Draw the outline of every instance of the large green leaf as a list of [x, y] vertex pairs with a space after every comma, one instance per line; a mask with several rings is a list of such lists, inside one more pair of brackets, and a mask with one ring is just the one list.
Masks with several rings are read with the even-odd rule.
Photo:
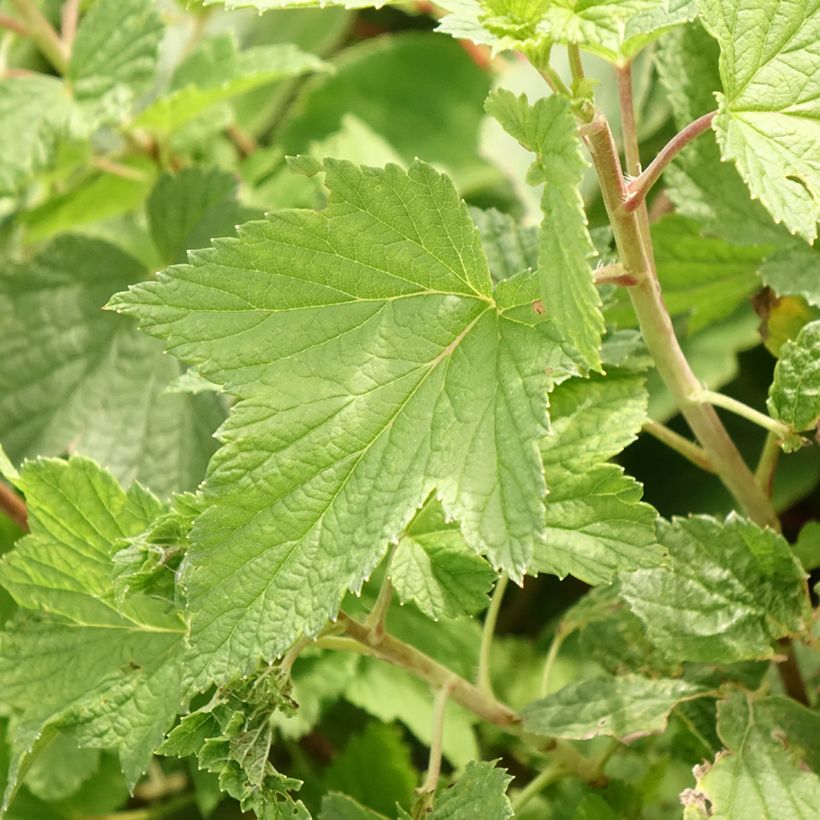
[[106, 242], [63, 234], [30, 262], [6, 263], [0, 272], [0, 320], [7, 333], [6, 354], [0, 363], [0, 438], [15, 461], [27, 456], [80, 452], [99, 460], [124, 482], [138, 478], [160, 494], [195, 487], [203, 477], [208, 458], [216, 445], [210, 437], [224, 415], [218, 399], [211, 395], [194, 396], [166, 393], [166, 388], [180, 376], [180, 365], [164, 354], [160, 344], [141, 335], [133, 324], [103, 312], [102, 308], [111, 294], [143, 278], [145, 272], [136, 261]]
[[513, 816], [513, 810], [505, 792], [513, 778], [503, 769], [496, 767], [492, 762], [470, 762], [463, 774], [454, 785], [441, 793], [435, 800], [433, 811], [429, 814], [430, 820], [468, 820], [475, 817], [481, 816], [498, 820], [505, 820]]
[[539, 238], [538, 271], [543, 303], [558, 328], [576, 348], [587, 366], [595, 370], [601, 370], [600, 348], [604, 327], [600, 298], [589, 261], [596, 254], [587, 227], [587, 222], [579, 187], [588, 166], [577, 133], [577, 123], [567, 100], [557, 95], [539, 100], [531, 107], [524, 95], [517, 97], [507, 90], [498, 90], [488, 99], [485, 108], [523, 146], [538, 156], [528, 175], [529, 183], [544, 185], [541, 202], [543, 217]]
[[[67, 75], [73, 94], [78, 101], [109, 105], [130, 101], [133, 96], [145, 90], [154, 77], [158, 49], [164, 27], [153, 0], [98, 0], [82, 18], [72, 49]], [[109, 97], [113, 94], [119, 95], [119, 101]]]
[[705, 687], [684, 680], [663, 678], [644, 678], [634, 674], [615, 677], [599, 677], [571, 684], [544, 698], [530, 704], [522, 711], [523, 725], [529, 731], [550, 736], [581, 740], [607, 734], [626, 742], [648, 734], [664, 732], [671, 710], [681, 702], [703, 696], [707, 691]]
[[646, 416], [646, 393], [642, 377], [613, 369], [609, 375], [570, 380], [555, 390], [551, 397], [551, 432], [542, 440], [541, 449], [549, 492], [546, 505], [546, 539], [537, 548], [532, 570], [565, 576], [571, 574], [590, 584], [607, 583], [620, 571], [656, 565], [665, 553], [658, 545], [655, 533], [656, 511], [641, 501], [642, 487], [617, 465], [604, 463], [634, 440]]
[[815, 427], [820, 417], [820, 319], [805, 325], [794, 341], [787, 341], [780, 350], [780, 357], [775, 369], [774, 380], [769, 393], [768, 408], [771, 415], [787, 424], [798, 432]]
[[671, 657], [681, 660], [723, 663], [773, 657], [773, 640], [805, 629], [810, 617], [802, 572], [783, 536], [731, 514], [725, 522], [704, 516], [676, 519], [671, 523], [659, 522], [659, 541], [669, 552], [669, 561], [662, 567], [642, 569], [621, 577], [622, 595], [644, 623], [650, 640]]
[[493, 288], [476, 229], [448, 179], [419, 162], [406, 173], [393, 165], [381, 171], [328, 160], [325, 167], [331, 203], [324, 212], [285, 211], [241, 228], [239, 240], [220, 240], [212, 250], [191, 255], [191, 265], [178, 267], [114, 300], [115, 309], [137, 316], [147, 330], [166, 339], [171, 350], [238, 398], [204, 490], [211, 506], [195, 524], [185, 583], [190, 603], [196, 659], [191, 666], [198, 683], [246, 670], [259, 658], [281, 654], [301, 632], [313, 633], [335, 614], [344, 591], [360, 585], [434, 488], [447, 514], [458, 519], [468, 544], [520, 579], [543, 532], [545, 486], [536, 441], [546, 430], [545, 391], [573, 369], [551, 324], [531, 308], [537, 286], [533, 276], [510, 279]]
[[[19, 484], [26, 495], [31, 533], [0, 560], [0, 581], [21, 607], [37, 612], [17, 619], [0, 638], [0, 677], [3, 683], [3, 700], [21, 713], [14, 744], [16, 769], [54, 726], [70, 727], [82, 745], [117, 748], [128, 780], [133, 785], [182, 704], [180, 679], [184, 626], [176, 613], [160, 602], [136, 594], [118, 603], [114, 598], [111, 557], [127, 538], [142, 531], [160, 510], [159, 503], [137, 485], [126, 494], [109, 475], [88, 460], [76, 457], [66, 461], [53, 460], [26, 463]], [[10, 799], [16, 782], [13, 770], [5, 800]]]
[[470, 39], [477, 43], [489, 45], [496, 51], [511, 49], [525, 50], [549, 42], [572, 43], [613, 62], [626, 61], [652, 40], [674, 27], [694, 18], [697, 9], [694, 0], [562, 0], [442, 0], [438, 4], [449, 12], [439, 29], [455, 37]]
[[811, 243], [817, 235], [817, 223], [820, 218], [820, 167], [816, 147], [820, 138], [820, 75], [815, 68], [820, 55], [820, 1], [812, 0], [784, 4], [775, 0], [698, 0], [703, 23], [717, 39], [721, 48], [720, 69], [723, 91], [719, 96], [719, 113], [714, 123], [724, 158], [734, 160], [753, 197], [760, 200], [776, 220]]
[[820, 719], [817, 714], [790, 699], [775, 697], [751, 699], [737, 692], [720, 704], [718, 712], [718, 732], [726, 748], [712, 764], [696, 767], [697, 787], [683, 792], [680, 800], [690, 808], [687, 818], [710, 817], [722, 820], [747, 820], [751, 818], [793, 818], [797, 820], [813, 820], [817, 814], [820, 786], [817, 739], [820, 735]]

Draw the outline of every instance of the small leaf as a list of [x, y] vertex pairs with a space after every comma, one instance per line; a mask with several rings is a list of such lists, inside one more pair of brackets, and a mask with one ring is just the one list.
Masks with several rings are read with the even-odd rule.
[[531, 107], [525, 96], [516, 97], [506, 90], [499, 90], [490, 96], [485, 106], [487, 112], [498, 120], [504, 129], [527, 149], [535, 153], [537, 158], [530, 170], [528, 180], [532, 184], [544, 184], [541, 205], [544, 216], [539, 236], [538, 273], [544, 309], [559, 330], [578, 351], [587, 367], [594, 370], [601, 370], [600, 348], [604, 327], [600, 298], [589, 261], [596, 253], [587, 228], [587, 222], [579, 187], [588, 166], [577, 133], [577, 125], [568, 101], [558, 96], [542, 98]]
[[795, 295], [801, 297], [814, 307], [820, 307], [820, 248], [808, 246], [801, 241], [794, 241], [767, 258], [760, 271], [760, 276], [763, 282], [770, 287], [780, 296]]
[[603, 735], [615, 737], [625, 742], [646, 735], [665, 731], [670, 711], [681, 702], [706, 695], [709, 691], [704, 687], [684, 680], [659, 678], [651, 679], [633, 675], [616, 677], [602, 677], [585, 680], [565, 687], [547, 697], [529, 704], [522, 712], [523, 724], [528, 731], [548, 736], [581, 740]]
[[709, 816], [729, 820], [747, 820], [752, 817], [771, 818], [789, 817], [795, 820], [812, 820], [816, 817], [820, 784], [817, 739], [820, 734], [820, 718], [813, 712], [790, 699], [778, 697], [751, 699], [740, 693], [736, 693], [720, 704], [718, 710], [718, 732], [727, 750], [719, 753], [712, 765], [697, 768], [697, 788], [684, 793], [688, 802], [697, 805], [699, 797], [705, 797], [710, 803]]
[[681, 660], [720, 663], [773, 657], [772, 643], [780, 637], [801, 632], [809, 621], [809, 611], [804, 589], [803, 572], [782, 536], [732, 514], [724, 523], [705, 515], [659, 523], [659, 541], [668, 550], [670, 559], [665, 565], [652, 569], [642, 569], [621, 577], [622, 595], [644, 623], [650, 640], [671, 657]]
[[817, 223], [820, 218], [820, 165], [816, 160], [816, 148], [820, 133], [820, 74], [812, 68], [818, 59], [817, 44], [820, 40], [820, 7], [816, 2], [783, 4], [774, 0], [698, 0], [703, 24], [717, 39], [721, 48], [720, 72], [724, 93], [718, 95], [719, 113], [714, 124], [724, 159], [734, 160], [754, 199], [759, 199], [776, 220], [811, 243], [817, 237]]
[[440, 793], [435, 800], [433, 810], [429, 816], [431, 820], [470, 820], [479, 816], [499, 820], [513, 817], [513, 810], [506, 793], [508, 787], [513, 778], [503, 769], [496, 767], [493, 762], [469, 762], [464, 772], [453, 786]]
[[332, 792], [323, 796], [319, 820], [386, 820], [385, 816], [377, 813], [363, 806], [352, 798], [346, 795], [336, 792]]
[[794, 341], [787, 341], [780, 350], [780, 357], [775, 369], [774, 380], [769, 392], [768, 409], [773, 418], [783, 421], [798, 432], [815, 427], [820, 417], [820, 319], [805, 325]]

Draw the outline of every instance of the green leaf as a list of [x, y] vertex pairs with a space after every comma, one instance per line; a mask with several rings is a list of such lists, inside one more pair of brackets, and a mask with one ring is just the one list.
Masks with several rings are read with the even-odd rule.
[[513, 810], [506, 793], [508, 787], [513, 778], [503, 769], [496, 767], [493, 762], [470, 762], [464, 773], [453, 786], [440, 793], [436, 799], [429, 820], [470, 820], [479, 816], [501, 820], [513, 817]]
[[[83, 746], [117, 749], [130, 786], [135, 783], [182, 703], [180, 680], [184, 627], [175, 612], [161, 603], [135, 594], [119, 604], [113, 597], [111, 557], [125, 540], [145, 528], [160, 509], [158, 502], [136, 485], [126, 494], [109, 475], [88, 460], [76, 457], [66, 461], [55, 460], [27, 462], [21, 474], [21, 485], [26, 495], [31, 532], [0, 560], [0, 581], [21, 607], [37, 611], [37, 617], [19, 618], [0, 638], [0, 677], [3, 681], [3, 700], [22, 714], [14, 744], [16, 770], [54, 726], [68, 727]], [[16, 786], [13, 772], [6, 793], [7, 804]]]
[[812, 243], [817, 235], [817, 223], [820, 218], [820, 165], [816, 160], [816, 147], [820, 134], [820, 76], [812, 67], [817, 63], [820, 38], [820, 6], [817, 2], [782, 4], [777, 0], [698, 0], [703, 24], [717, 39], [721, 48], [720, 72], [724, 93], [718, 95], [719, 113], [714, 124], [724, 159], [734, 160], [754, 199], [759, 199], [775, 220]]
[[585, 680], [565, 687], [555, 693], [528, 705], [522, 712], [523, 725], [528, 731], [549, 736], [582, 740], [605, 734], [627, 742], [646, 735], [660, 733], [665, 730], [670, 712], [681, 702], [706, 695], [708, 691], [705, 687], [680, 679], [657, 678], [653, 679], [632, 675], [615, 677], [602, 677]]
[[811, 820], [816, 817], [820, 785], [817, 739], [820, 734], [820, 718], [813, 712], [790, 699], [775, 697], [750, 699], [738, 692], [718, 706], [718, 732], [726, 748], [712, 764], [696, 767], [697, 787], [681, 794], [682, 802], [697, 809], [709, 801], [709, 811], [691, 815], [732, 820], [746, 820], [753, 817], [770, 818], [788, 817], [797, 820]]
[[132, 123], [133, 127], [146, 129], [158, 134], [170, 134], [215, 105], [281, 78], [298, 76], [309, 72], [326, 70], [326, 64], [314, 55], [303, 52], [291, 45], [256, 46], [238, 53], [235, 38], [226, 35], [207, 39], [176, 71], [168, 94], [157, 99], [139, 114]]
[[704, 516], [699, 516], [659, 523], [659, 541], [669, 552], [670, 560], [662, 567], [639, 570], [621, 577], [623, 596], [645, 625], [649, 639], [663, 651], [677, 660], [722, 663], [773, 657], [773, 640], [804, 630], [810, 616], [804, 589], [803, 572], [782, 536], [732, 514], [723, 522]]
[[547, 313], [562, 333], [578, 351], [586, 366], [594, 370], [601, 370], [600, 349], [604, 327], [600, 298], [589, 261], [596, 254], [587, 227], [586, 217], [579, 187], [588, 166], [577, 133], [577, 125], [568, 101], [558, 95], [538, 100], [532, 107], [524, 96], [517, 97], [507, 90], [499, 90], [490, 96], [485, 106], [487, 113], [496, 118], [507, 132], [538, 157], [527, 177], [531, 184], [544, 184], [541, 205], [544, 216], [539, 237], [538, 270], [542, 300]]
[[[351, 703], [386, 723], [400, 720], [423, 745], [428, 746], [432, 743], [433, 705], [429, 686], [402, 670], [377, 660], [367, 658], [362, 660], [357, 672], [350, 680], [343, 695]], [[475, 716], [450, 701], [445, 710], [445, 729], [442, 741], [442, 751], [445, 758], [456, 768], [463, 767], [480, 755], [473, 726], [476, 721]]]
[[796, 241], [767, 258], [760, 270], [760, 276], [764, 284], [770, 287], [780, 296], [791, 295], [800, 296], [813, 306], [820, 307], [820, 248], [808, 247], [801, 241]]
[[[154, 78], [158, 48], [165, 28], [152, 0], [97, 0], [81, 20], [72, 49], [67, 75], [74, 97], [81, 103], [90, 101], [103, 106], [118, 105], [143, 92]], [[114, 94], [120, 99], [111, 99]]]
[[775, 367], [774, 380], [769, 392], [768, 407], [771, 416], [786, 423], [798, 432], [815, 427], [820, 417], [820, 319], [805, 325], [794, 341], [787, 341], [781, 348], [779, 361]]
[[147, 215], [152, 237], [165, 265], [185, 261], [187, 250], [207, 246], [212, 238], [235, 234], [236, 225], [258, 214], [242, 207], [236, 201], [236, 180], [234, 176], [218, 169], [188, 168], [176, 174], [166, 173], [159, 179], [147, 202]]
[[310, 815], [303, 803], [290, 794], [301, 787], [301, 781], [283, 775], [276, 770], [269, 759], [274, 738], [275, 727], [271, 718], [279, 709], [290, 713], [294, 706], [290, 698], [288, 681], [276, 667], [268, 666], [252, 676], [246, 676], [218, 689], [208, 703], [182, 719], [158, 750], [159, 754], [181, 757], [196, 755], [200, 768], [217, 775], [220, 789], [238, 801], [243, 812], [253, 811], [260, 818], [292, 818], [296, 820], [310, 820]]
[[549, 492], [546, 505], [546, 539], [537, 549], [531, 571], [548, 572], [561, 576], [571, 574], [590, 584], [607, 583], [617, 572], [658, 564], [664, 553], [657, 543], [655, 532], [656, 511], [650, 506], [641, 502], [642, 487], [615, 465], [603, 463], [634, 441], [646, 416], [646, 393], [641, 376], [612, 370], [609, 375], [570, 380], [557, 388], [551, 396], [551, 432], [542, 440], [541, 449]]
[[57, 732], [46, 747], [40, 751], [25, 776], [25, 786], [36, 796], [45, 801], [58, 801], [71, 795], [75, 792], [96, 773], [100, 765], [100, 752], [95, 749], [81, 749], [69, 735]]
[[797, 540], [793, 547], [795, 554], [801, 562], [806, 571], [812, 571], [820, 566], [820, 522], [816, 521], [809, 521], [801, 530]]
[[60, 140], [69, 133], [72, 114], [72, 101], [63, 83], [54, 77], [33, 74], [0, 80], [0, 154], [3, 158], [0, 168], [0, 196], [12, 196], [21, 192], [35, 174], [51, 163]]
[[166, 394], [164, 389], [181, 375], [180, 365], [163, 354], [161, 345], [142, 336], [131, 323], [101, 311], [111, 294], [143, 278], [144, 272], [137, 262], [106, 242], [64, 234], [29, 262], [5, 263], [0, 274], [0, 320], [8, 335], [0, 369], [0, 426], [4, 444], [14, 461], [39, 454], [58, 455], [70, 449], [98, 459], [122, 481], [140, 479], [161, 494], [197, 486], [214, 446], [211, 435], [224, 415], [217, 396]]
[[[687, 315], [686, 329], [690, 333], [694, 333], [713, 323], [728, 317], [753, 293], [760, 288], [756, 270], [772, 248], [765, 245], [735, 245], [716, 238], [702, 236], [698, 222], [672, 214], [652, 226], [652, 236], [657, 270], [667, 308], [672, 316]], [[619, 293], [617, 307], [607, 310], [607, 319], [621, 326], [635, 323], [634, 313], [626, 293]]]
[[493, 281], [498, 282], [521, 273], [529, 272], [537, 268], [538, 250], [538, 231], [531, 227], [521, 227], [511, 216], [493, 209], [481, 210], [473, 207], [471, 215], [479, 231]]
[[489, 601], [488, 594], [497, 576], [491, 567], [466, 544], [457, 524], [446, 520], [441, 505], [430, 499], [413, 520], [398, 544], [390, 562], [389, 571], [394, 588], [402, 604], [412, 600], [426, 615], [435, 620], [473, 614], [485, 608]]
[[553, 2], [545, 0], [443, 0], [439, 4], [449, 12], [440, 25], [440, 30], [453, 36], [492, 46], [494, 52], [510, 49], [526, 50], [548, 42], [573, 43], [605, 59], [618, 63], [626, 61], [651, 41], [669, 29], [693, 19], [696, 14], [695, 0], [604, 0]]
[[345, 792], [370, 808], [392, 816], [395, 812], [395, 804], [409, 808], [417, 778], [417, 774], [411, 760], [409, 747], [404, 743], [398, 730], [394, 727], [371, 721], [362, 733], [352, 737], [345, 747], [333, 760], [328, 767], [323, 778], [326, 789]]
[[449, 180], [420, 162], [405, 173], [393, 165], [379, 171], [327, 160], [328, 208], [321, 212], [285, 211], [241, 228], [239, 240], [220, 240], [213, 249], [192, 255], [192, 262], [114, 299], [116, 309], [140, 317], [143, 327], [167, 339], [170, 349], [239, 399], [220, 435], [226, 444], [213, 461], [204, 493], [211, 506], [195, 524], [185, 581], [191, 609], [198, 683], [246, 670], [257, 658], [278, 655], [302, 632], [313, 633], [335, 614], [345, 589], [360, 586], [433, 489], [472, 547], [520, 579], [543, 529], [543, 475], [535, 443], [546, 430], [545, 391], [573, 369], [551, 325], [532, 310], [534, 277], [510, 279], [493, 288], [477, 232]]
[[378, 814], [363, 806], [352, 798], [344, 794], [331, 792], [323, 797], [319, 816], [319, 820], [386, 820], [384, 815]]
[[[391, 0], [202, 0], [203, 6], [221, 5], [228, 9], [252, 8], [262, 12], [284, 9], [309, 8], [345, 8], [350, 9], [381, 8], [391, 4]], [[392, 0], [393, 3], [399, 0]]]

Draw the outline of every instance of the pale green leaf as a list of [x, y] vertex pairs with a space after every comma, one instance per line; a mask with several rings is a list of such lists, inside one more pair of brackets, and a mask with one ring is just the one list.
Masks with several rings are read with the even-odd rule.
[[72, 101], [63, 83], [54, 77], [36, 74], [7, 78], [0, 80], [0, 169], [0, 196], [16, 195], [24, 188], [34, 174], [46, 167], [52, 160], [59, 142], [69, 131], [69, 121], [72, 114]]
[[806, 246], [802, 241], [795, 241], [767, 258], [760, 270], [760, 276], [764, 284], [772, 288], [779, 296], [794, 295], [800, 296], [813, 306], [820, 307], [820, 248]]
[[513, 810], [506, 793], [508, 787], [513, 778], [504, 769], [496, 767], [493, 763], [483, 761], [470, 763], [463, 774], [454, 785], [439, 794], [436, 799], [429, 820], [472, 820], [478, 816], [502, 820], [513, 816]]
[[[757, 271], [771, 247], [766, 245], [735, 245], [716, 238], [701, 236], [698, 222], [676, 215], [670, 215], [652, 226], [652, 237], [657, 269], [665, 303], [672, 316], [684, 315], [688, 317], [686, 325], [688, 333], [695, 333], [709, 325], [730, 316], [759, 286]], [[607, 311], [607, 319], [621, 326], [635, 323], [634, 313], [626, 293], [620, 293], [617, 305]]]
[[[429, 686], [398, 668], [373, 659], [363, 659], [355, 675], [350, 678], [344, 694], [347, 700], [385, 723], [396, 721], [402, 722], [423, 745], [429, 746], [432, 741], [433, 703]], [[450, 700], [445, 710], [444, 732], [442, 740], [442, 754], [455, 768], [461, 768], [480, 755], [473, 726], [477, 718]]]
[[777, 222], [811, 242], [815, 239], [820, 212], [820, 162], [816, 148], [820, 137], [820, 74], [815, 70], [820, 54], [820, 4], [817, 0], [782, 2], [773, 0], [698, 0], [702, 20], [721, 45], [720, 74], [724, 92], [718, 96], [719, 112], [714, 124], [724, 159], [734, 160], [754, 199], [759, 199]]
[[[67, 75], [74, 96], [80, 102], [92, 101], [103, 106], [126, 102], [146, 89], [154, 77], [158, 50], [164, 27], [153, 0], [97, 0], [81, 20], [72, 49]], [[114, 94], [119, 96], [120, 100], [104, 99]]]
[[708, 690], [703, 686], [679, 679], [659, 678], [644, 678], [634, 674], [615, 677], [599, 677], [571, 684], [548, 696], [526, 706], [522, 712], [523, 724], [528, 731], [549, 736], [581, 740], [603, 735], [613, 736], [625, 742], [650, 734], [660, 733], [665, 730], [670, 712], [681, 702], [703, 696]]
[[488, 594], [497, 576], [491, 567], [466, 544], [456, 522], [447, 522], [440, 504], [430, 499], [413, 520], [396, 547], [389, 566], [390, 578], [401, 603], [411, 601], [430, 617], [436, 620], [474, 614], [488, 605]]
[[604, 326], [600, 299], [589, 260], [596, 255], [589, 234], [579, 186], [588, 166], [577, 133], [577, 123], [567, 100], [559, 96], [540, 99], [531, 107], [525, 96], [517, 97], [507, 90], [498, 90], [490, 97], [485, 106], [487, 112], [497, 119], [506, 131], [538, 157], [529, 172], [528, 181], [534, 184], [544, 184], [541, 205], [544, 216], [539, 235], [538, 272], [544, 308], [558, 328], [578, 351], [586, 365], [593, 370], [601, 370], [600, 349]]
[[786, 423], [798, 432], [815, 427], [820, 417], [820, 320], [805, 324], [794, 341], [788, 341], [780, 348], [780, 357], [775, 368], [774, 379], [769, 393], [768, 408], [772, 417]]
[[695, 0], [603, 0], [554, 2], [548, 0], [442, 0], [439, 5], [449, 12], [440, 25], [440, 30], [457, 37], [492, 46], [494, 52], [509, 49], [525, 50], [546, 42], [572, 43], [613, 62], [622, 62], [669, 29], [693, 19], [696, 14]]
[[801, 530], [797, 540], [793, 547], [795, 554], [808, 572], [820, 567], [820, 522], [816, 521], [809, 521]]
[[165, 174], [159, 179], [148, 200], [146, 210], [152, 238], [165, 264], [185, 261], [187, 250], [208, 246], [212, 238], [234, 234], [236, 225], [259, 213], [241, 207], [236, 200], [236, 177], [221, 170], [196, 167], [185, 169], [177, 174]]
[[[21, 485], [26, 494], [31, 532], [0, 560], [0, 581], [21, 607], [39, 612], [38, 617], [19, 618], [0, 638], [0, 669], [4, 701], [22, 713], [14, 746], [17, 765], [27, 757], [46, 729], [59, 725], [70, 728], [82, 745], [118, 750], [127, 778], [132, 785], [146, 767], [152, 753], [181, 705], [180, 666], [184, 628], [177, 615], [160, 602], [134, 595], [119, 604], [114, 600], [111, 557], [127, 538], [144, 529], [159, 509], [159, 503], [137, 486], [126, 494], [109, 475], [88, 460], [76, 457], [66, 461], [29, 461], [21, 473]], [[15, 785], [12, 776], [6, 796], [8, 802]]]
[[326, 65], [317, 57], [290, 45], [257, 46], [238, 52], [235, 38], [225, 35], [207, 40], [177, 69], [169, 93], [155, 100], [134, 119], [133, 126], [165, 135], [175, 131], [213, 106], [279, 79], [327, 69]]
[[538, 231], [533, 227], [522, 227], [509, 215], [493, 209], [481, 210], [474, 207], [471, 211], [472, 217], [478, 228], [487, 258], [490, 271], [494, 281], [500, 281], [521, 273], [528, 272], [536, 269], [538, 256]]
[[348, 9], [381, 8], [399, 0], [203, 0], [203, 6], [220, 5], [228, 9], [253, 8], [260, 12], [288, 9], [313, 8], [344, 8]]
[[804, 591], [803, 572], [782, 536], [732, 514], [723, 522], [704, 516], [676, 519], [671, 523], [659, 522], [659, 542], [669, 551], [669, 562], [657, 568], [637, 570], [621, 577], [622, 595], [645, 625], [649, 639], [663, 651], [678, 660], [724, 663], [773, 657], [775, 639], [804, 630], [809, 617], [808, 602]]
[[726, 748], [713, 763], [696, 768], [697, 786], [684, 792], [681, 797], [685, 805], [704, 806], [704, 797], [710, 804], [708, 816], [717, 820], [747, 820], [751, 818], [792, 818], [796, 820], [814, 820], [820, 800], [820, 784], [817, 739], [820, 734], [820, 720], [816, 714], [793, 700], [779, 697], [749, 699], [738, 692], [718, 706], [718, 732]]
[[67, 235], [60, 237], [29, 262], [6, 263], [0, 272], [0, 320], [7, 334], [6, 353], [0, 363], [0, 437], [15, 462], [27, 456], [81, 452], [98, 460], [124, 482], [138, 478], [161, 494], [197, 486], [215, 444], [210, 436], [224, 415], [216, 396], [166, 395], [165, 388], [180, 376], [180, 365], [162, 352], [162, 346], [139, 333], [134, 325], [101, 310], [112, 294], [146, 275], [139, 264], [113, 246], [97, 240]]
[[565, 576], [571, 574], [590, 584], [608, 583], [618, 571], [656, 565], [664, 555], [655, 536], [656, 511], [640, 501], [643, 487], [614, 464], [603, 464], [634, 440], [646, 416], [646, 394], [642, 377], [614, 370], [609, 375], [570, 380], [556, 389], [551, 396], [551, 432], [540, 444], [549, 493], [546, 506], [546, 539], [536, 550], [532, 570]]
[[79, 748], [76, 742], [69, 735], [57, 732], [46, 747], [37, 756], [25, 776], [25, 785], [36, 796], [45, 801], [58, 801], [74, 793], [86, 781], [93, 776], [100, 766], [100, 750]]
[[117, 310], [138, 316], [146, 329], [167, 339], [170, 349], [239, 400], [220, 435], [226, 444], [213, 460], [204, 492], [211, 506], [195, 524], [185, 581], [192, 616], [197, 682], [247, 670], [257, 659], [282, 653], [301, 632], [313, 633], [335, 614], [345, 589], [359, 587], [434, 488], [448, 516], [456, 517], [468, 544], [519, 579], [542, 533], [544, 483], [536, 443], [546, 430], [545, 392], [573, 369], [551, 324], [531, 309], [535, 284], [532, 277], [507, 280], [494, 289], [476, 230], [449, 180], [421, 162], [405, 173], [393, 165], [381, 171], [328, 160], [325, 165], [331, 203], [323, 212], [285, 211], [241, 228], [239, 240], [220, 240], [213, 249], [192, 255], [192, 264], [175, 268], [113, 300]]

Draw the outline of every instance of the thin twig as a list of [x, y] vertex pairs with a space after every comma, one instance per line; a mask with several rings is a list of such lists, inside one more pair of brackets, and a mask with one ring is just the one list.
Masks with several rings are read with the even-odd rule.
[[125, 165], [116, 161], [107, 159], [103, 157], [95, 157], [90, 161], [93, 165], [106, 173], [139, 182], [146, 182], [150, 180], [149, 175], [144, 172], [130, 166]]
[[365, 620], [365, 625], [370, 632], [370, 643], [375, 646], [380, 642], [385, 630], [385, 621], [393, 596], [393, 588], [389, 573], [393, 552], [392, 549], [387, 558], [384, 578], [375, 603]]
[[32, 40], [39, 50], [60, 74], [65, 74], [68, 68], [69, 54], [57, 33], [32, 0], [11, 0], [26, 28], [28, 37]]
[[682, 436], [665, 425], [650, 419], [643, 424], [642, 430], [655, 438], [700, 468], [714, 474], [714, 469], [706, 451], [696, 443]]
[[525, 805], [526, 805], [547, 786], [564, 775], [565, 771], [563, 766], [557, 763], [552, 763], [534, 778], [517, 794], [512, 798], [511, 802], [514, 813], [517, 815]]
[[784, 651], [786, 660], [776, 665], [785, 691], [787, 695], [806, 706], [810, 706], [808, 694], [794, 650], [793, 642], [789, 638], [779, 640], [779, 645]]
[[700, 403], [707, 403], [727, 410], [773, 433], [782, 440], [792, 434], [791, 429], [785, 424], [729, 396], [710, 390], [702, 390], [693, 399]]
[[484, 622], [481, 641], [478, 667], [477, 680], [479, 689], [489, 697], [494, 697], [491, 675], [491, 661], [492, 645], [499, 613], [504, 594], [508, 584], [509, 579], [506, 574], [501, 574], [496, 585]]
[[69, 55], [72, 49], [77, 28], [81, 0], [66, 0], [62, 10], [61, 21], [61, 39]]
[[8, 15], [0, 14], [0, 27], [9, 30], [22, 37], [27, 37], [29, 33], [28, 30], [22, 22]]
[[608, 284], [612, 284], [627, 287], [633, 286], [637, 284], [637, 280], [625, 271], [623, 267], [619, 262], [613, 264], [604, 266], [594, 271], [593, 278], [595, 285], [599, 286]]
[[773, 495], [774, 480], [781, 452], [780, 441], [779, 437], [770, 430], [767, 434], [755, 473], [756, 480], [769, 497]]
[[634, 107], [631, 63], [623, 66], [616, 67], [616, 73], [618, 85], [625, 164], [626, 173], [636, 177], [641, 173], [639, 147], [637, 137], [637, 127]]
[[685, 146], [710, 128], [717, 112], [713, 111], [700, 117], [688, 125], [670, 140], [661, 150], [649, 166], [635, 179], [628, 185], [625, 200], [622, 207], [626, 213], [635, 212], [645, 199], [648, 192], [663, 173], [672, 160]]
[[0, 480], [0, 509], [21, 529], [25, 532], [28, 532], [28, 514], [25, 502], [15, 491]]
[[574, 82], [577, 83], [584, 79], [585, 75], [579, 45], [572, 43], [567, 46], [571, 74]]
[[430, 747], [428, 768], [424, 782], [417, 790], [417, 794], [421, 796], [434, 794], [440, 777], [446, 706], [455, 683], [455, 679], [444, 683], [437, 691], [434, 699], [433, 712], [432, 733]]
[[546, 697], [549, 693], [550, 680], [554, 666], [562, 644], [570, 632], [564, 628], [560, 623], [554, 634], [545, 662], [541, 678], [540, 687], [540, 691], [541, 697]]

